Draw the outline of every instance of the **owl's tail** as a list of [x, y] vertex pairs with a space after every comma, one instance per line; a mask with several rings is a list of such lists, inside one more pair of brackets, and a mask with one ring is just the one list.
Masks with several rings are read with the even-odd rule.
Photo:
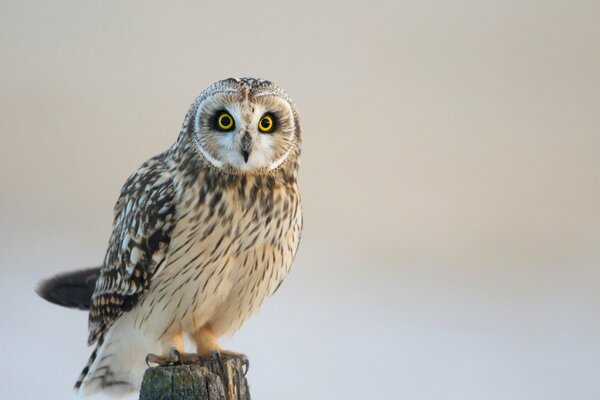
[[92, 296], [96, 282], [100, 273], [100, 267], [96, 267], [86, 269], [63, 273], [57, 275], [42, 281], [35, 290], [44, 299], [52, 303], [66, 307], [84, 310], [89, 310]]

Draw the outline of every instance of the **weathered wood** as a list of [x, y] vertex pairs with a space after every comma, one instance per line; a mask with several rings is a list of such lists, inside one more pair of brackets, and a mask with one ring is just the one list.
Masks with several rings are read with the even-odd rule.
[[208, 359], [201, 365], [182, 365], [148, 368], [145, 372], [140, 393], [139, 400], [251, 400], [247, 381], [244, 375], [245, 369], [244, 363], [238, 358], [223, 359], [222, 365], [217, 359]]

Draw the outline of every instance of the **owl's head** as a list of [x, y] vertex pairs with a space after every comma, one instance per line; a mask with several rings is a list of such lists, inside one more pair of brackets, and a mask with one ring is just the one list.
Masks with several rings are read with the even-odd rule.
[[298, 115], [293, 102], [281, 88], [266, 80], [250, 78], [231, 78], [214, 83], [198, 96], [188, 114], [188, 122], [193, 143], [201, 157], [214, 167], [229, 173], [267, 173], [281, 167], [290, 159], [298, 158], [300, 141], [300, 129]]

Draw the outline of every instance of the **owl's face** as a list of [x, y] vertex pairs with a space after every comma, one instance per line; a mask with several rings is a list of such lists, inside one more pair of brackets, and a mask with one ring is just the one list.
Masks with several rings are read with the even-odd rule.
[[195, 108], [192, 137], [201, 155], [213, 166], [229, 173], [260, 173], [277, 169], [291, 156], [295, 155], [300, 142], [300, 132], [297, 113], [293, 103], [282, 89], [267, 81], [248, 78], [239, 79], [231, 78], [214, 84], [199, 96], [194, 104]]

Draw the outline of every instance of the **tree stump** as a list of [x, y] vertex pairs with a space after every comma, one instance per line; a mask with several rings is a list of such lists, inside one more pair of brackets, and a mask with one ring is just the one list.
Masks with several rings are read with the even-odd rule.
[[238, 358], [223, 358], [222, 363], [212, 358], [204, 361], [202, 365], [178, 365], [162, 367], [150, 367], [145, 372], [140, 392], [139, 400], [251, 400], [247, 381], [244, 375], [245, 371], [244, 363]]

